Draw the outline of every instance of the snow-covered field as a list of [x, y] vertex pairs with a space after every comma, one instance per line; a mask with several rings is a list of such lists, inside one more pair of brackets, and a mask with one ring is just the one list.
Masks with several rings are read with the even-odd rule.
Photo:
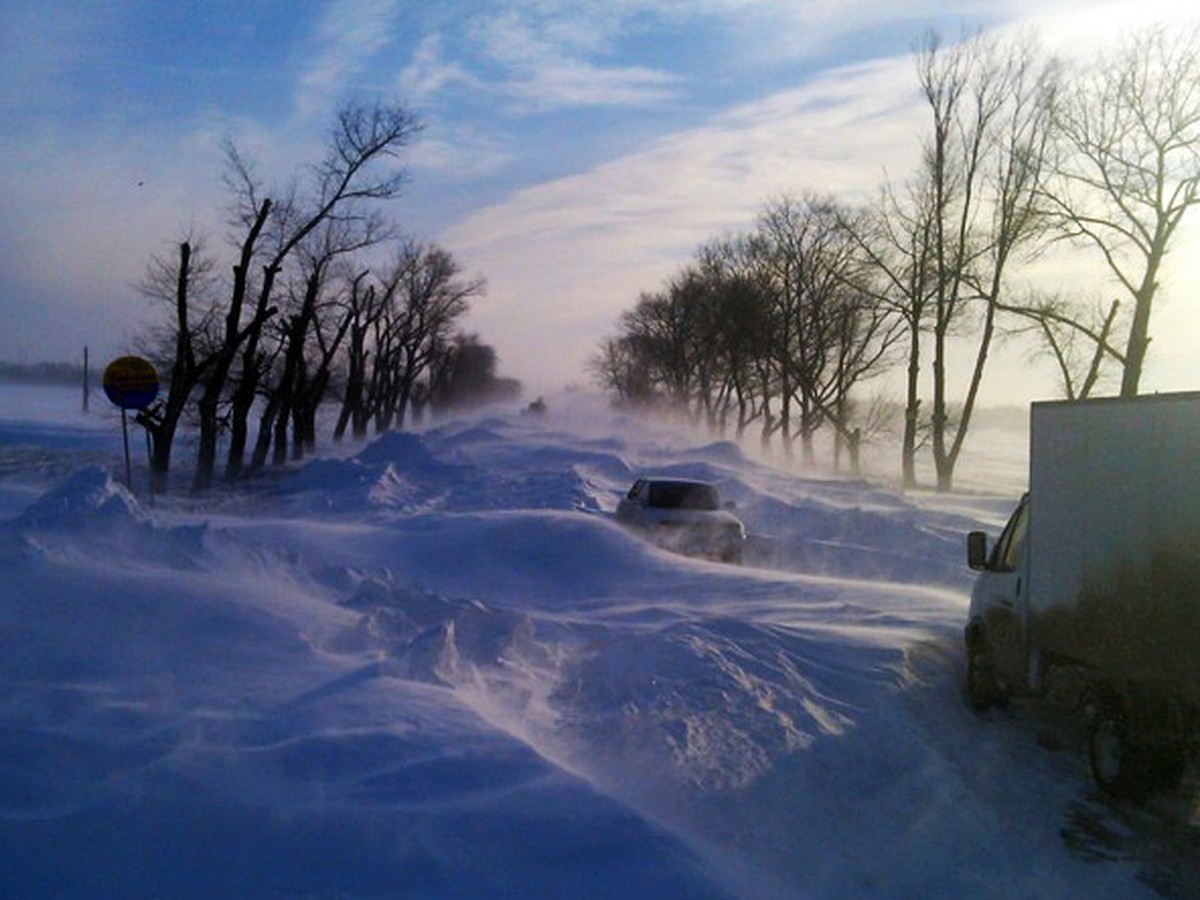
[[[1197, 892], [1198, 816], [1188, 800], [1164, 800], [1142, 809], [1100, 798], [1069, 735], [1055, 735], [1033, 708], [976, 716], [961, 703], [961, 631], [971, 579], [962, 562], [965, 531], [999, 528], [1024, 486], [1024, 436], [981, 426], [961, 465], [957, 496], [897, 492], [882, 478], [860, 481], [801, 474], [752, 458], [732, 444], [614, 413], [582, 394], [554, 398], [544, 418], [494, 412], [387, 436], [201, 499], [125, 490], [119, 421], [101, 397], [85, 417], [76, 392], [8, 386], [0, 400], [0, 887], [3, 897], [624, 897], [1185, 897]], [[610, 518], [620, 493], [642, 471], [718, 480], [753, 535], [743, 567], [673, 556], [625, 533]], [[132, 431], [136, 489], [144, 478], [142, 434]]]

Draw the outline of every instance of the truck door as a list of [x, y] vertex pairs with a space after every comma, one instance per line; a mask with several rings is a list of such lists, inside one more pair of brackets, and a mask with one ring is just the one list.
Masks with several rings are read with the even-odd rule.
[[1030, 502], [1025, 497], [1014, 512], [996, 545], [979, 587], [986, 592], [983, 605], [985, 637], [988, 654], [996, 677], [1012, 691], [1025, 685], [1027, 658], [1025, 627], [1025, 611], [1027, 579], [1026, 553]]

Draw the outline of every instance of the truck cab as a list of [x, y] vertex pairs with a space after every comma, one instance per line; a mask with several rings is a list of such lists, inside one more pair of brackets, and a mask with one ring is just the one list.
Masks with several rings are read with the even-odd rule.
[[970, 704], [978, 709], [1005, 702], [1009, 696], [1023, 689], [1028, 675], [1027, 616], [1026, 596], [1029, 580], [1027, 560], [1030, 507], [1029, 497], [1027, 493], [1019, 503], [997, 541], [989, 549], [987, 537], [982, 531], [971, 532], [968, 536], [968, 566], [979, 573], [973, 589], [965, 632], [967, 652], [967, 691]]

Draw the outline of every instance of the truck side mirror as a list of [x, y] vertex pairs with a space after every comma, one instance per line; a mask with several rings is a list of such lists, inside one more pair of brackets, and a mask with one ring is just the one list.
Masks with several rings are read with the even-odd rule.
[[967, 562], [970, 569], [980, 571], [987, 569], [988, 550], [986, 533], [979, 531], [972, 531], [967, 536]]

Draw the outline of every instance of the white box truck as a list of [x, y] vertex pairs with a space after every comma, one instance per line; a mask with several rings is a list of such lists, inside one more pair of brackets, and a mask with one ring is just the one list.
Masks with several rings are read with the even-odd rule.
[[1111, 793], [1129, 795], [1178, 784], [1200, 741], [1200, 391], [1119, 399], [1034, 403], [1031, 408], [1029, 490], [992, 547], [981, 531], [968, 534], [968, 564], [980, 573], [972, 595], [965, 631], [968, 699], [977, 709], [1006, 702], [1011, 696], [1034, 695], [1065, 702], [1087, 716], [1090, 764], [1098, 784]]

